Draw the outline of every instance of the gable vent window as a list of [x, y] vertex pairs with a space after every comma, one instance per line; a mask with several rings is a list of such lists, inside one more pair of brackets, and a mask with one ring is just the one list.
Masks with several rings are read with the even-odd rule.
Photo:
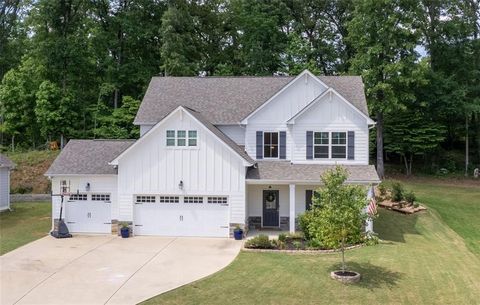
[[207, 198], [207, 202], [210, 204], [217, 204], [224, 205], [228, 205], [228, 201], [227, 197], [213, 196]]
[[179, 197], [177, 196], [160, 196], [159, 198], [159, 202], [162, 203], [179, 203]]
[[314, 158], [329, 158], [329, 133], [327, 132], [315, 132], [314, 135]]
[[69, 196], [69, 200], [72, 201], [86, 201], [87, 199], [87, 194], [72, 194]]
[[108, 194], [92, 194], [91, 196], [91, 200], [94, 201], [99, 201], [110, 202], [110, 195]]
[[203, 203], [203, 197], [195, 196], [189, 196], [187, 197], [188, 196], [184, 197], [184, 203]]
[[264, 152], [263, 157], [266, 158], [278, 158], [279, 149], [278, 145], [279, 143], [278, 138], [279, 140], [278, 132], [264, 132], [264, 138], [263, 136], [264, 142]]
[[134, 197], [136, 198], [136, 202], [137, 204], [146, 203], [155, 203], [156, 201], [156, 200], [155, 196], [145, 196], [142, 195]]
[[189, 130], [188, 133], [188, 146], [197, 146], [197, 131], [195, 130]]
[[198, 138], [198, 134], [197, 130], [167, 130], [166, 133], [166, 146], [169, 147], [196, 147], [197, 145]]
[[175, 130], [167, 130], [166, 133], [166, 145], [169, 146], [175, 146]]
[[346, 157], [347, 145], [347, 141], [346, 132], [332, 132], [332, 158], [339, 159], [345, 159]]

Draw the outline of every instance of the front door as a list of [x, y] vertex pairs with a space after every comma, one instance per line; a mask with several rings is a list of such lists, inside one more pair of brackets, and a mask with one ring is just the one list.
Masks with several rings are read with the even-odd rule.
[[263, 226], [268, 227], [279, 227], [279, 190], [263, 190]]

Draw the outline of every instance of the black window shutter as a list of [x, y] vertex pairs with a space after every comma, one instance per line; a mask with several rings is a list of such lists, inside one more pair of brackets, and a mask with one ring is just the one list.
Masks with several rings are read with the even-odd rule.
[[306, 134], [306, 159], [313, 159], [313, 131], [307, 131]]
[[286, 131], [280, 131], [279, 134], [279, 154], [279, 158], [282, 159], [286, 159]]
[[305, 208], [307, 212], [309, 210], [311, 209], [312, 201], [313, 191], [311, 190], [306, 190], [306, 200], [305, 198], [306, 206]]
[[355, 135], [354, 131], [348, 131], [348, 150], [347, 157], [348, 155], [348, 160], [354, 160], [355, 150]]
[[256, 159], [263, 159], [263, 131], [257, 131], [256, 134]]

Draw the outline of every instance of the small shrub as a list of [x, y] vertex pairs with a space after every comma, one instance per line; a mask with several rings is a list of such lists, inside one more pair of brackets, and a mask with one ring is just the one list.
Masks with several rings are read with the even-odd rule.
[[311, 240], [307, 242], [306, 247], [307, 249], [312, 250], [317, 250], [322, 249], [322, 245], [316, 240]]
[[296, 250], [297, 248], [297, 250], [302, 248], [303, 246], [302, 242], [298, 240], [294, 240], [292, 243], [292, 245]]
[[377, 187], [380, 193], [380, 194], [382, 197], [386, 195], [387, 191], [387, 188], [384, 182], [381, 182]]
[[285, 233], [280, 233], [278, 237], [278, 240], [282, 242], [286, 242], [287, 236]]
[[270, 241], [267, 235], [265, 235], [261, 234], [250, 239], [245, 242], [245, 246], [246, 248], [259, 249], [270, 249], [274, 248], [272, 241]]
[[377, 234], [369, 232], [365, 237], [365, 245], [370, 246], [377, 245], [379, 243], [379, 239], [377, 235]]
[[419, 207], [419, 203], [415, 202], [413, 204], [414, 208], [418, 208]]
[[304, 234], [301, 232], [297, 232], [293, 233], [290, 233], [286, 234], [286, 239], [291, 240], [304, 240], [305, 238], [304, 239]]
[[392, 200], [396, 202], [399, 202], [403, 200], [404, 198], [404, 188], [402, 184], [398, 182], [395, 182], [392, 186]]
[[271, 241], [272, 245], [272, 247], [280, 250], [286, 249], [286, 244], [285, 242], [278, 239], [279, 240], [275, 240], [275, 239]]
[[410, 204], [414, 204], [416, 199], [416, 197], [413, 191], [409, 191], [411, 192], [407, 192], [404, 196], [405, 201], [406, 201]]
[[304, 214], [300, 215], [298, 219], [299, 223], [300, 230], [302, 231], [306, 240], [311, 240], [313, 236], [313, 232], [311, 230], [311, 224], [316, 221], [316, 218], [313, 210], [309, 210], [311, 211], [306, 211]]

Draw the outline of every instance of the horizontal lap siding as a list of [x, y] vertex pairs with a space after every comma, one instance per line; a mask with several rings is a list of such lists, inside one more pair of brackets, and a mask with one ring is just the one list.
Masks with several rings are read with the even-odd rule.
[[[153, 131], [145, 141], [136, 146], [123, 158], [119, 162], [119, 211], [121, 220], [133, 220], [133, 202], [135, 194], [161, 194], [182, 196], [187, 195], [220, 195], [229, 196], [230, 214], [231, 221], [243, 223], [245, 218], [245, 169], [242, 159], [228, 148], [219, 140], [186, 114], [182, 118], [178, 116], [172, 117], [157, 129]], [[175, 130], [198, 130], [198, 146], [194, 148], [174, 148], [166, 147], [166, 133], [168, 129]], [[178, 187], [180, 181], [183, 181], [183, 190]]]

